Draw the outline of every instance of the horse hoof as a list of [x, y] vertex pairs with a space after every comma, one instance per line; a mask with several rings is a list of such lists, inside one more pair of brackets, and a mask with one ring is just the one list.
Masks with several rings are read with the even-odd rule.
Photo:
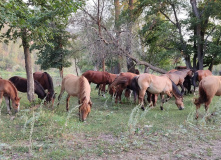
[[163, 110], [163, 107], [161, 105], [160, 109]]
[[180, 107], [179, 110], [183, 110], [184, 108], [185, 107]]
[[144, 111], [145, 109], [142, 105], [141, 109]]

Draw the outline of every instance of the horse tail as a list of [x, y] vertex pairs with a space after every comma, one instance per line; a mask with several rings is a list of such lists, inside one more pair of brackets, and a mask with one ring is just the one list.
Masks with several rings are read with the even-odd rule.
[[203, 81], [201, 81], [199, 85], [199, 97], [197, 100], [196, 98], [194, 104], [197, 105], [199, 105], [208, 101], [208, 97], [203, 86]]
[[64, 86], [65, 82], [65, 78], [66, 80], [65, 76], [62, 80], [61, 88], [59, 96], [58, 95], [58, 99], [60, 102], [60, 97], [61, 99], [63, 92], [64, 94], [65, 88], [65, 84]]
[[183, 96], [181, 92], [173, 81], [171, 79], [172, 87], [172, 91], [174, 95], [174, 96], [182, 98], [180, 97], [184, 97]]
[[136, 77], [133, 77], [131, 81], [130, 88], [138, 94], [139, 94], [140, 88], [138, 82], [138, 80], [139, 76], [134, 76]]
[[196, 83], [198, 79], [198, 72], [195, 72], [193, 78], [192, 77], [192, 82], [194, 87], [198, 87]]

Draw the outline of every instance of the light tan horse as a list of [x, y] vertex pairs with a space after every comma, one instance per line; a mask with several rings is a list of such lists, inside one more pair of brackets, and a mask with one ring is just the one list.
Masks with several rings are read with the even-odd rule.
[[147, 91], [153, 94], [160, 94], [161, 96], [161, 110], [163, 110], [163, 105], [165, 102], [164, 98], [164, 94], [166, 94], [170, 97], [172, 97], [172, 93], [173, 94], [176, 100], [175, 99], [175, 103], [180, 110], [184, 109], [183, 98], [181, 93], [175, 84], [165, 75], [158, 76], [146, 73], [143, 73], [138, 76], [137, 82], [139, 86], [140, 90], [139, 91], [139, 105], [140, 103], [143, 110], [144, 108], [143, 100], [146, 92]]
[[19, 111], [20, 103], [20, 99], [22, 99], [18, 97], [18, 92], [15, 86], [8, 80], [0, 79], [0, 104], [1, 106], [3, 96], [4, 96], [7, 106], [7, 110], [10, 115], [11, 113], [10, 99], [12, 102], [12, 107], [14, 108], [15, 112], [18, 112]]
[[194, 105], [195, 103], [196, 107], [196, 120], [198, 117], [198, 110], [200, 107], [200, 105], [204, 103], [205, 105], [205, 107], [206, 113], [209, 107], [209, 103], [210, 104], [214, 96], [221, 96], [221, 76], [207, 76], [200, 81], [199, 86], [199, 98], [195, 99]]
[[91, 110], [92, 104], [90, 97], [91, 90], [90, 85], [87, 79], [83, 76], [81, 76], [79, 77], [72, 74], [69, 74], [65, 76], [62, 81], [61, 90], [58, 99], [59, 101], [65, 90], [68, 94], [68, 95], [66, 99], [66, 109], [68, 112], [69, 108], [69, 102], [70, 96], [73, 96], [78, 97], [79, 101], [78, 101], [80, 105], [79, 110], [79, 119], [83, 121], [85, 121]]

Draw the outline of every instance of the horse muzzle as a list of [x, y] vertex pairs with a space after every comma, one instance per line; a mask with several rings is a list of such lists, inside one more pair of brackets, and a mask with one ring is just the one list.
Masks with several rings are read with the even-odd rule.
[[180, 105], [179, 110], [183, 110], [184, 108], [185, 107], [181, 106]]

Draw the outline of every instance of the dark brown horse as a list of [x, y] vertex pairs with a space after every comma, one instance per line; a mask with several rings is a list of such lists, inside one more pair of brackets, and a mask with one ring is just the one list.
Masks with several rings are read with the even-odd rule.
[[[115, 102], [116, 104], [119, 98], [119, 102], [121, 103], [121, 97], [123, 90], [127, 88], [132, 90], [135, 92], [133, 92], [134, 94], [134, 102], [136, 102], [136, 91], [133, 90], [135, 90], [137, 89], [135, 88], [131, 85], [132, 79], [136, 76], [138, 75], [130, 72], [123, 72], [118, 75], [110, 86], [110, 87], [112, 90], [116, 90], [116, 95]], [[117, 90], [115, 89], [113, 88], [117, 88]]]
[[175, 84], [180, 86], [182, 88], [181, 92], [183, 95], [184, 91], [184, 87], [183, 84], [186, 77], [189, 76], [187, 77], [192, 77], [193, 73], [193, 71], [189, 69], [185, 69], [181, 71], [177, 71], [171, 72], [166, 74]]
[[103, 85], [102, 91], [105, 91], [105, 88], [106, 84], [110, 84], [112, 83], [110, 75], [108, 72], [96, 71], [88, 70], [90, 71], [87, 71], [82, 74], [89, 82], [90, 84], [91, 82], [99, 85], [97, 86], [98, 88], [100, 84], [104, 84]]
[[192, 80], [192, 81], [194, 88], [194, 94], [195, 92], [195, 88], [199, 86], [195, 83], [199, 82], [204, 78], [213, 74], [212, 73], [210, 70], [197, 70], [194, 74]]
[[89, 84], [87, 79], [83, 76], [81, 76], [79, 77], [72, 74], [69, 74], [65, 76], [62, 81], [61, 90], [58, 99], [59, 101], [65, 90], [68, 94], [68, 95], [66, 99], [66, 109], [68, 112], [69, 108], [69, 102], [70, 96], [73, 96], [78, 97], [80, 106], [79, 107], [79, 118], [81, 121], [85, 121], [91, 110], [92, 104], [90, 97], [91, 89], [90, 84]]
[[7, 110], [10, 115], [11, 113], [10, 99], [12, 102], [12, 107], [14, 108], [15, 112], [18, 112], [19, 111], [20, 103], [20, 99], [22, 99], [18, 97], [18, 93], [16, 87], [8, 80], [0, 79], [0, 107], [1, 105], [3, 96], [4, 96], [7, 106]]
[[199, 98], [194, 100], [196, 101], [194, 103], [196, 106], [196, 120], [198, 117], [198, 110], [200, 107], [200, 105], [204, 103], [205, 105], [205, 110], [207, 111], [212, 100], [214, 96], [221, 96], [221, 76], [207, 76], [200, 81], [199, 86]]
[[53, 105], [55, 97], [53, 82], [52, 77], [46, 72], [37, 72], [33, 73], [34, 80], [38, 81], [42, 86], [45, 89], [43, 90], [47, 90], [48, 91], [46, 99], [47, 102], [52, 102], [52, 106]]
[[[14, 84], [18, 91], [23, 92], [27, 92], [27, 80], [28, 79], [24, 78], [18, 76], [14, 76], [9, 79], [13, 84]], [[35, 80], [34, 83], [34, 91], [38, 96], [38, 98], [43, 99], [46, 97], [46, 94], [43, 88], [39, 82]]]

